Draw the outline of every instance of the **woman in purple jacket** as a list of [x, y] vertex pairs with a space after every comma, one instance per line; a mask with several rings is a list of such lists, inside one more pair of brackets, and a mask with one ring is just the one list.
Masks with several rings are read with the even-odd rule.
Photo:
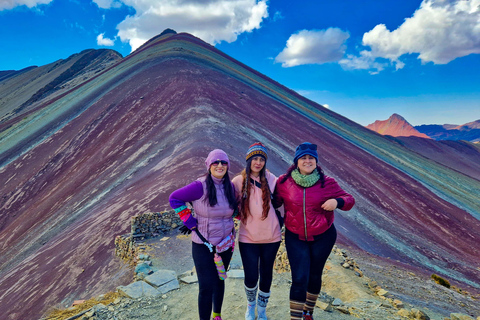
[[354, 198], [342, 189], [333, 178], [325, 176], [318, 163], [317, 145], [306, 142], [297, 146], [294, 158], [294, 164], [288, 169], [287, 173], [279, 177], [274, 194], [274, 207], [284, 205], [285, 213], [285, 244], [291, 268], [292, 282], [290, 293], [290, 316], [292, 320], [312, 320], [313, 310], [321, 288], [323, 268], [336, 240], [337, 234], [334, 224], [334, 209], [350, 210], [355, 202]]
[[[222, 253], [217, 245], [225, 243], [225, 239], [234, 239], [234, 224], [232, 216], [237, 206], [235, 191], [228, 174], [228, 169], [230, 165], [227, 154], [218, 148], [210, 152], [205, 162], [207, 174], [186, 186], [173, 192], [169, 199], [171, 207], [176, 211], [187, 228], [194, 231], [192, 235], [192, 254], [199, 284], [198, 305], [199, 316], [200, 320], [210, 320], [213, 306], [213, 320], [221, 320], [221, 311], [225, 287], [224, 281], [220, 279], [214, 260], [214, 254], [209, 247], [199, 236], [197, 231], [207, 240], [209, 245], [215, 246], [226, 270], [232, 257], [233, 249], [230, 245], [222, 246]], [[186, 204], [191, 201], [194, 211], [194, 216]]]

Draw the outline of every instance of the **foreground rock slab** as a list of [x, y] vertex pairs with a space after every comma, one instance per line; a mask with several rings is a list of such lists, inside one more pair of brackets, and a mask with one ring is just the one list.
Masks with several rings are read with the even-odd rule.
[[161, 294], [162, 293], [147, 283], [143, 281], [139, 281], [131, 283], [127, 286], [121, 286], [116, 289], [122, 294], [129, 298], [134, 299], [145, 297], [152, 297], [157, 296]]

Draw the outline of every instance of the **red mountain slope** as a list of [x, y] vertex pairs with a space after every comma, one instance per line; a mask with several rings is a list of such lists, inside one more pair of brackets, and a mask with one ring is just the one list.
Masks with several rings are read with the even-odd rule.
[[402, 117], [397, 114], [393, 114], [389, 119], [381, 121], [382, 120], [378, 120], [371, 124], [367, 125], [367, 128], [383, 135], [388, 135], [396, 137], [403, 136], [407, 137], [409, 136], [413, 136], [430, 139], [427, 135], [419, 132]]

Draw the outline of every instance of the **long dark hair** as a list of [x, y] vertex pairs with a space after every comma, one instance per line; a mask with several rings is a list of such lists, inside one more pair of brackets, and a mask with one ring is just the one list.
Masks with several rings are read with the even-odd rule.
[[[288, 168], [286, 173], [280, 180], [279, 178], [279, 183], [282, 184], [291, 176], [292, 171], [298, 168], [297, 163], [294, 163]], [[320, 176], [321, 187], [323, 188], [324, 186], [325, 180], [325, 176], [323, 171], [321, 167], [317, 164], [316, 168]]]
[[[237, 200], [235, 196], [235, 192], [228, 174], [228, 168], [223, 178], [223, 186], [226, 198], [227, 198], [229, 205], [231, 209], [235, 210], [238, 204]], [[211, 207], [215, 206], [218, 202], [216, 192], [215, 184], [212, 178], [211, 174], [209, 169], [206, 176], [206, 195], [205, 200]]]
[[[250, 184], [251, 164], [253, 157], [248, 160], [247, 159], [246, 168], [242, 170], [241, 174], [243, 178], [242, 191], [242, 197], [240, 201], [240, 217], [241, 221], [245, 223], [249, 215], [251, 215], [249, 207], [250, 189], [251, 191]], [[271, 192], [266, 177], [266, 166], [265, 164], [259, 173], [260, 183], [261, 181], [262, 199], [263, 205], [262, 220], [265, 220], [267, 218], [270, 207]]]

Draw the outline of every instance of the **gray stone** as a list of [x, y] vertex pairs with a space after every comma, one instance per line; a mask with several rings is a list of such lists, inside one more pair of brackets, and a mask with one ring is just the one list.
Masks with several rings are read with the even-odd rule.
[[159, 270], [145, 278], [145, 281], [154, 287], [157, 288], [175, 279], [176, 280], [177, 279], [176, 272], [171, 270]]
[[337, 298], [336, 297], [332, 303], [333, 306], [339, 306], [343, 305], [343, 301], [341, 299]]
[[104, 304], [100, 303], [96, 305], [92, 308], [94, 309], [92, 310], [99, 311], [103, 310], [107, 308]]
[[473, 320], [475, 319], [467, 315], [459, 313], [451, 313], [450, 316], [451, 320]]
[[164, 294], [170, 291], [175, 290], [180, 288], [179, 283], [177, 279], [175, 279], [161, 286], [157, 289], [161, 294]]
[[141, 260], [149, 260], [150, 258], [150, 256], [146, 254], [141, 253], [143, 254], [139, 254], [138, 259]]
[[227, 272], [227, 274], [228, 278], [237, 279], [244, 279], [244, 271], [239, 269], [235, 269]]
[[133, 299], [137, 299], [143, 297], [148, 297], [157, 296], [161, 294], [159, 291], [147, 283], [143, 281], [139, 281], [137, 282], [131, 283], [130, 285], [126, 286], [121, 286], [117, 288], [118, 291], [129, 298]]
[[143, 273], [146, 275], [148, 275], [152, 273], [153, 271], [149, 265], [145, 263], [139, 263], [135, 268], [135, 272], [136, 274]]
[[198, 279], [196, 275], [190, 275], [192, 276], [187, 276], [180, 279], [183, 282], [187, 284], [190, 284], [198, 282]]

